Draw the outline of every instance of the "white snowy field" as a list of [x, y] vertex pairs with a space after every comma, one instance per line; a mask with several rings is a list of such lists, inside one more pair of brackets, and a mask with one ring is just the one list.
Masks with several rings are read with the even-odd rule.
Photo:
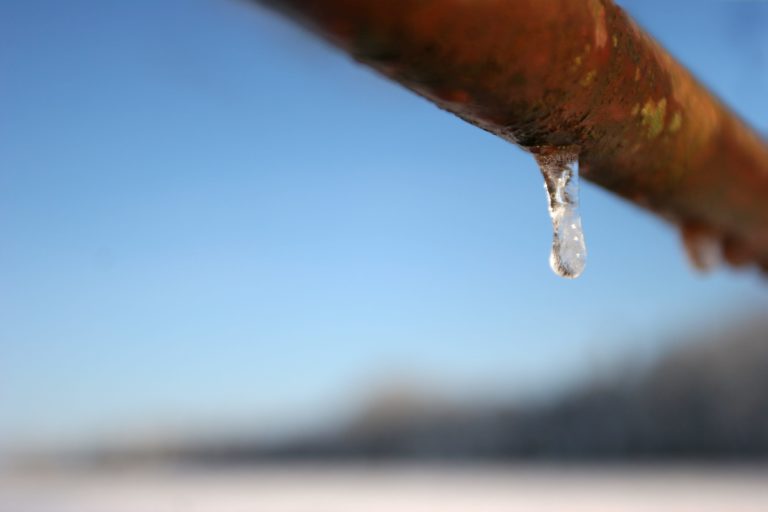
[[675, 466], [669, 467], [568, 466], [564, 467], [528, 466], [433, 466], [293, 465], [241, 470], [157, 470], [21, 473], [0, 475], [0, 512], [359, 512], [494, 511], [557, 512], [764, 512], [768, 510], [768, 468]]

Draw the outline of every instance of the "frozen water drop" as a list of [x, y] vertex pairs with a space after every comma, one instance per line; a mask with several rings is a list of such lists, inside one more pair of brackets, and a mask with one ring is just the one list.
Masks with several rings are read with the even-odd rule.
[[690, 223], [684, 223], [681, 227], [681, 237], [688, 257], [693, 267], [700, 271], [705, 273], [710, 271], [716, 267], [720, 262], [722, 256], [721, 243], [720, 239], [713, 230], [699, 224]]
[[548, 199], [549, 211], [553, 226], [553, 241], [549, 262], [553, 271], [561, 277], [576, 279], [585, 269], [587, 252], [578, 207], [578, 149], [572, 146], [566, 147], [537, 147], [534, 154], [543, 176]]

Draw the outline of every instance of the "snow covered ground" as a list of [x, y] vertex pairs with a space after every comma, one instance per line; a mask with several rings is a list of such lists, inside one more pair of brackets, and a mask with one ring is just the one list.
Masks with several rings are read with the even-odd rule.
[[487, 466], [329, 465], [290, 465], [241, 470], [160, 469], [148, 470], [11, 473], [0, 474], [0, 512], [359, 512], [494, 511], [557, 512], [660, 512], [764, 512], [768, 510], [768, 467], [707, 467], [685, 466], [662, 467], [576, 466]]

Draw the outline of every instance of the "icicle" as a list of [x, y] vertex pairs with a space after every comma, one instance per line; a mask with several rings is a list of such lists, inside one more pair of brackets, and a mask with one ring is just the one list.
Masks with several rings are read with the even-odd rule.
[[549, 204], [549, 211], [553, 226], [553, 241], [549, 262], [553, 271], [561, 277], [576, 278], [584, 271], [587, 253], [578, 207], [578, 149], [572, 146], [567, 147], [544, 147], [536, 148], [535, 157], [543, 176]]
[[698, 270], [705, 273], [710, 271], [720, 264], [722, 257], [721, 241], [714, 231], [702, 225], [688, 222], [681, 225], [681, 237], [688, 257], [691, 264]]

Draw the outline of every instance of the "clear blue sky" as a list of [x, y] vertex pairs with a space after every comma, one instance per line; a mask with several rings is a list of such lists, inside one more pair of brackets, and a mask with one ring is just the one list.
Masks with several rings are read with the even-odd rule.
[[[244, 426], [268, 433], [324, 420], [346, 409], [375, 380], [396, 371], [423, 376], [453, 394], [495, 392], [506, 396], [555, 387], [620, 353], [644, 353], [670, 332], [709, 327], [738, 307], [767, 308], [768, 290], [757, 276], [724, 271], [702, 278], [688, 268], [674, 232], [654, 218], [587, 184], [582, 192], [582, 212], [590, 254], [587, 272], [576, 282], [556, 278], [546, 264], [551, 235], [541, 180], [531, 158], [516, 148], [466, 124], [352, 62], [272, 14], [234, 0], [30, 1], [0, 1], [0, 443], [7, 448], [106, 439], [138, 430], [184, 433]], [[636, 0], [620, 2], [708, 85], [760, 130], [768, 131], [768, 2], [651, 2]]]

